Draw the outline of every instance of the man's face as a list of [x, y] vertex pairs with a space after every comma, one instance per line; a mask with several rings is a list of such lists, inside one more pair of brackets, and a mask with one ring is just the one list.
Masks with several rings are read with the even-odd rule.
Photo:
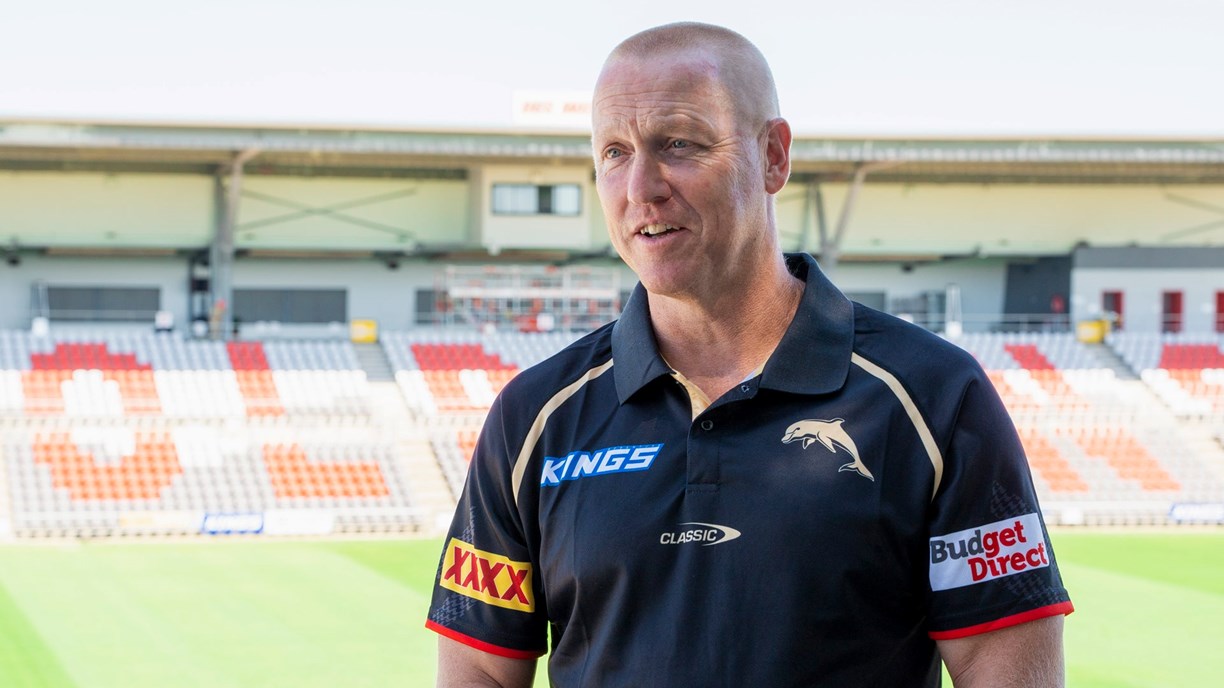
[[613, 245], [651, 293], [680, 298], [710, 299], [739, 282], [737, 271], [760, 263], [754, 262], [774, 251], [764, 177], [765, 166], [761, 138], [765, 123], [742, 124], [732, 97], [718, 80], [712, 61], [692, 54], [644, 61], [628, 58], [608, 64], [597, 85], [593, 108], [593, 139], [597, 187]]

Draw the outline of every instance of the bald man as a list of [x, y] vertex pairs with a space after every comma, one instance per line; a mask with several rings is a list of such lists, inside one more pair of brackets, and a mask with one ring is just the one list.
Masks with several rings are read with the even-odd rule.
[[941, 657], [958, 686], [1057, 686], [1062, 684], [1061, 616], [1070, 612], [1018, 438], [990, 383], [970, 356], [925, 331], [849, 301], [823, 276], [811, 256], [781, 252], [772, 201], [789, 177], [791, 138], [765, 58], [746, 38], [720, 27], [685, 22], [649, 29], [622, 42], [608, 58], [595, 87], [592, 137], [597, 186], [612, 244], [641, 280], [620, 318], [511, 381], [490, 411], [442, 558], [427, 626], [439, 633], [439, 686], [529, 686], [537, 658], [550, 648], [549, 679], [557, 686], [939, 686]]

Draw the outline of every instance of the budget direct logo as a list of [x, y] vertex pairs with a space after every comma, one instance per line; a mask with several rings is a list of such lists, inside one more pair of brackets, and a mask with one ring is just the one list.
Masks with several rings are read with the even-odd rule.
[[532, 567], [530, 563], [514, 561], [504, 556], [480, 550], [461, 540], [452, 537], [447, 546], [443, 564], [443, 571], [439, 584], [444, 588], [491, 605], [524, 612], [534, 612], [534, 601], [532, 589]]
[[933, 591], [945, 590], [975, 584], [1049, 566], [1044, 535], [1038, 515], [1031, 513], [930, 539], [930, 580]]

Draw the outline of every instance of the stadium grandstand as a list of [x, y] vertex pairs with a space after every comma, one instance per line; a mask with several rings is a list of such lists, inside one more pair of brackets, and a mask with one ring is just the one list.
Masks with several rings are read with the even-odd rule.
[[[0, 538], [224, 534], [437, 533], [449, 521], [479, 429], [496, 393], [518, 372], [616, 316], [635, 279], [610, 249], [594, 187], [587, 136], [557, 133], [168, 125], [25, 120], [0, 124]], [[776, 201], [785, 249], [812, 253], [851, 298], [921, 324], [970, 351], [986, 368], [1017, 423], [1050, 523], [1069, 525], [1224, 523], [1224, 147], [1207, 140], [862, 140], [797, 138], [791, 180]]]

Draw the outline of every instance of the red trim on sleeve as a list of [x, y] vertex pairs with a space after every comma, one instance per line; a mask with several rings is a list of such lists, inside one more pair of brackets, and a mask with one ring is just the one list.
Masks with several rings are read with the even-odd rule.
[[1056, 615], [1067, 615], [1074, 611], [1072, 603], [1069, 601], [1046, 606], [976, 625], [947, 631], [932, 631], [927, 634], [934, 640], [943, 640], [963, 638], [988, 632]]
[[431, 620], [427, 620], [425, 624], [426, 628], [446, 637], [478, 650], [503, 657], [514, 659], [530, 660], [540, 658], [545, 652], [516, 650], [495, 645], [485, 642], [441, 625]]

